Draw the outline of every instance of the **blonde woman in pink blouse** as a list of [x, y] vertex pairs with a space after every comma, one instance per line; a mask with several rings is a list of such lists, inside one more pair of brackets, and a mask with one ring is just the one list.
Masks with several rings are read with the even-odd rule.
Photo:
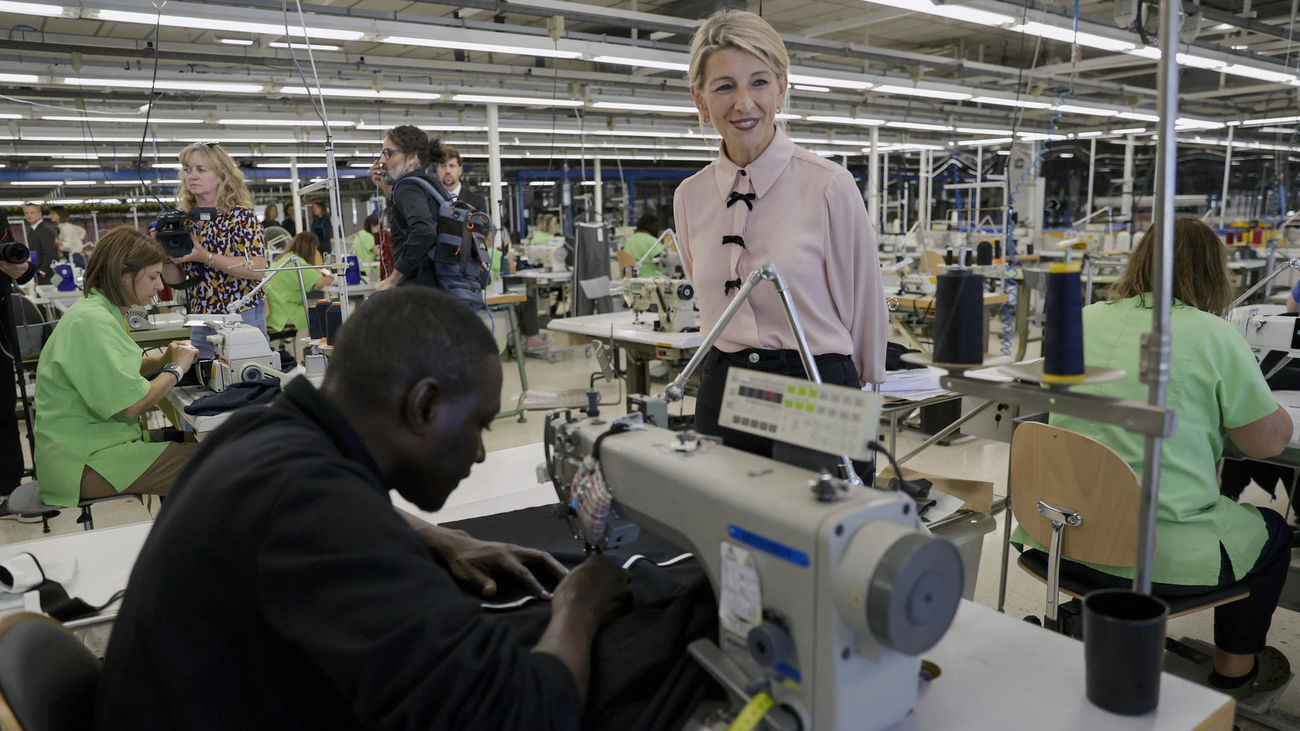
[[[824, 382], [857, 387], [884, 380], [887, 319], [875, 237], [861, 195], [849, 171], [794, 144], [774, 119], [786, 100], [788, 56], [782, 40], [765, 20], [749, 12], [722, 10], [710, 17], [698, 30], [692, 42], [690, 68], [691, 93], [703, 121], [712, 125], [723, 137], [718, 158], [678, 187], [673, 204], [683, 266], [699, 296], [703, 332], [713, 327], [745, 278], [765, 263], [774, 262], [786, 278]], [[773, 441], [718, 426], [718, 416], [728, 369], [733, 366], [807, 377], [777, 292], [767, 285], [756, 288], [729, 324], [701, 366], [702, 381], [696, 407], [696, 429], [721, 436], [728, 445], [767, 456], [772, 455]]]

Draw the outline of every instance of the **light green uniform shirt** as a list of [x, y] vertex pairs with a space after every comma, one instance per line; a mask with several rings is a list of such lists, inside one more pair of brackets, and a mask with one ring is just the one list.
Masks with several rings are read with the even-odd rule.
[[353, 246], [355, 255], [357, 256], [360, 263], [375, 262], [378, 256], [375, 250], [375, 240], [373, 234], [364, 230], [359, 230], [354, 235]]
[[[623, 247], [635, 260], [640, 261], [655, 245], [656, 237], [642, 231], [637, 231], [625, 240]], [[653, 262], [653, 255], [646, 257], [635, 276], [642, 277], [663, 277], [661, 269]], [[656, 254], [663, 249], [663, 245], [656, 247]]]
[[[276, 330], [281, 330], [291, 321], [301, 331], [308, 327], [307, 314], [302, 301], [302, 292], [297, 276], [298, 272], [291, 270], [276, 275], [269, 281], [264, 289], [268, 304], [267, 327]], [[294, 255], [282, 254], [272, 265], [273, 270], [289, 266], [302, 266], [307, 265]], [[312, 290], [322, 275], [321, 270], [301, 270], [303, 283], [308, 291]]]
[[138, 420], [125, 417], [121, 412], [142, 399], [149, 391], [149, 382], [140, 375], [142, 350], [129, 336], [121, 311], [96, 289], [91, 294], [72, 305], [58, 323], [42, 350], [38, 363], [35, 400], [35, 462], [43, 501], [51, 505], [74, 506], [78, 502], [83, 469], [88, 465], [121, 492], [146, 471], [167, 447], [166, 443], [150, 443]]
[[[1215, 466], [1221, 456], [1225, 430], [1244, 426], [1270, 415], [1278, 407], [1242, 335], [1225, 320], [1175, 301], [1171, 317], [1172, 343], [1167, 404], [1176, 410], [1177, 424], [1173, 436], [1163, 441], [1157, 520], [1157, 543], [1152, 570], [1154, 582], [1184, 585], [1217, 585], [1221, 563], [1220, 542], [1228, 554], [1236, 580], [1240, 580], [1254, 565], [1268, 538], [1265, 523], [1255, 507], [1236, 503], [1220, 495]], [[1112, 383], [1078, 387], [1074, 391], [1146, 402], [1149, 387], [1139, 382], [1140, 338], [1151, 329], [1152, 312], [1135, 297], [1109, 304], [1097, 303], [1083, 309], [1085, 359], [1089, 365], [1124, 369], [1126, 378]], [[1113, 449], [1142, 476], [1145, 439], [1115, 426], [1052, 414], [1050, 424], [1092, 437]], [[1096, 570], [1132, 579], [1134, 568], [1093, 565]], [[1018, 527], [1012, 541], [1047, 551]]]
[[548, 244], [553, 236], [551, 233], [539, 230], [536, 230], [533, 235], [529, 244], [538, 246]]

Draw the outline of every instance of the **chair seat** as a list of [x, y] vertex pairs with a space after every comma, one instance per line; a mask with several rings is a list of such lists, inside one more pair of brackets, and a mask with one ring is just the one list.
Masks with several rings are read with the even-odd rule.
[[[1169, 617], [1176, 617], [1236, 601], [1249, 596], [1249, 590], [1243, 583], [1236, 583], [1231, 585], [1200, 594], [1174, 597], [1159, 597], [1169, 605]], [[1060, 582], [1060, 590], [1071, 597], [1082, 599], [1091, 591], [1110, 587], [1097, 583], [1087, 581], [1071, 575], [1064, 570], [1066, 562], [1063, 558]], [[1040, 551], [1026, 550], [1019, 558], [1018, 565], [1028, 573], [1045, 583], [1048, 572], [1048, 555]]]

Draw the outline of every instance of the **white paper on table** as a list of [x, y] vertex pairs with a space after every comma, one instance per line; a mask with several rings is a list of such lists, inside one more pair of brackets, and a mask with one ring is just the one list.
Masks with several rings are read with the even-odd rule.
[[929, 498], [936, 502], [927, 510], [922, 518], [923, 522], [932, 523], [947, 517], [959, 510], [966, 503], [963, 499], [952, 496], [936, 489], [930, 491]]

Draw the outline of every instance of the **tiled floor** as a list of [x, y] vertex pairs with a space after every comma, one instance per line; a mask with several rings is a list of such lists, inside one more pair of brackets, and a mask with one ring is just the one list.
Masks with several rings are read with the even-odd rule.
[[[1000, 495], [1006, 482], [1008, 444], [975, 438], [954, 446], [934, 446], [922, 452], [906, 464], [912, 468], [941, 475], [992, 481]], [[532, 389], [557, 390], [582, 386], [599, 365], [579, 349], [555, 363], [531, 358], [527, 360], [527, 376]], [[489, 451], [541, 442], [543, 412], [530, 412], [522, 424], [513, 419], [498, 419], [484, 437]], [[1044, 586], [1019, 570], [1014, 564], [1013, 551], [1007, 581], [1006, 611], [1013, 616], [1043, 613]], [[979, 576], [975, 592], [976, 602], [996, 607], [1004, 516], [998, 516], [998, 528], [985, 537]], [[1300, 615], [1284, 609], [1277, 610], [1269, 641], [1290, 657], [1293, 666], [1300, 667]], [[96, 526], [103, 527], [149, 519], [149, 513], [133, 500], [122, 500], [95, 507]], [[1169, 635], [1211, 640], [1212, 612], [1205, 612], [1170, 622]], [[41, 537], [41, 525], [21, 525], [11, 520], [0, 520], [0, 544]], [[503, 408], [511, 408], [519, 394], [519, 379], [513, 361], [504, 361]], [[1285, 712], [1300, 715], [1300, 689], [1293, 683], [1276, 707]], [[50, 522], [54, 534], [82, 529], [75, 522], [75, 511], [67, 511]], [[900, 455], [920, 443], [924, 437], [916, 432], [904, 431], [897, 442]], [[620, 401], [619, 385], [598, 383], [604, 402]], [[1252, 486], [1244, 499], [1263, 505], [1270, 504], [1267, 494]], [[690, 398], [683, 404], [673, 408], [673, 413], [691, 413], [694, 407]], [[604, 408], [609, 413], [623, 413], [621, 405]], [[1240, 729], [1263, 728], [1242, 720]], [[1279, 511], [1285, 506], [1272, 502]]]

